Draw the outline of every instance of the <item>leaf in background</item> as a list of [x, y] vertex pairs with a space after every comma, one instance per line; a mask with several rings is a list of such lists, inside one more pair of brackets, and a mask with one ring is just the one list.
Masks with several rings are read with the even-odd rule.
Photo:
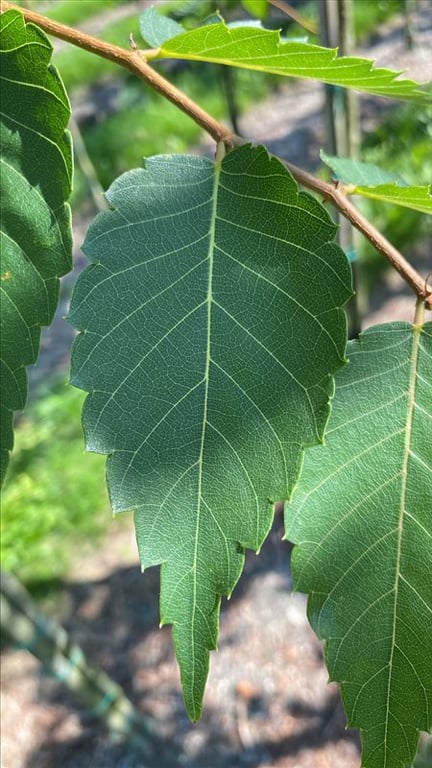
[[333, 172], [335, 178], [341, 181], [355, 185], [374, 186], [396, 183], [402, 187], [410, 187], [407, 183], [399, 174], [390, 172], [379, 167], [371, 163], [360, 162], [355, 160], [330, 156], [321, 149], [320, 152], [320, 158]]
[[396, 204], [426, 213], [432, 214], [431, 186], [410, 186], [397, 174], [390, 173], [373, 164], [330, 156], [321, 150], [320, 154], [322, 161], [331, 168], [336, 178], [349, 185], [344, 191], [348, 194], [359, 194], [366, 197]]
[[432, 215], [432, 198], [430, 192], [431, 186], [407, 187], [401, 187], [394, 183], [372, 187], [367, 187], [357, 186], [347, 189], [348, 194], [358, 194], [364, 197], [375, 199], [380, 201], [394, 204], [427, 214]]
[[262, 21], [266, 18], [268, 11], [268, 5], [267, 0], [240, 0], [245, 10], [251, 15]]
[[184, 28], [175, 21], [157, 12], [153, 6], [144, 10], [139, 19], [141, 36], [147, 45], [156, 48], [163, 44], [167, 40], [184, 32]]
[[330, 49], [302, 42], [281, 42], [279, 32], [247, 26], [228, 27], [224, 22], [184, 32], [163, 42], [159, 50], [151, 59], [170, 58], [211, 62], [287, 76], [307, 78], [383, 96], [426, 103], [432, 103], [432, 94], [426, 89], [422, 90], [417, 82], [406, 79], [398, 79], [399, 72], [374, 67], [371, 60], [355, 57], [337, 57], [337, 49]]
[[114, 183], [106, 196], [114, 211], [100, 214], [90, 227], [84, 248], [93, 263], [77, 280], [69, 319], [81, 332], [74, 345], [71, 383], [90, 392], [83, 413], [87, 450], [110, 454], [106, 467], [113, 511], [134, 510], [142, 568], [162, 564], [161, 623], [172, 623], [187, 709], [193, 721], [199, 718], [208, 669], [209, 649], [216, 648], [221, 595], [230, 595], [241, 573], [245, 548], [259, 549], [271, 526], [274, 500], [286, 498], [297, 477], [303, 446], [322, 440], [333, 386], [331, 375], [342, 363], [346, 338], [345, 317], [340, 308], [350, 294], [350, 269], [342, 252], [332, 241], [336, 228], [324, 208], [308, 194], [301, 193], [283, 165], [260, 147], [243, 146], [216, 163], [199, 156], [160, 156], [147, 160], [144, 168], [127, 172]]
[[37, 360], [41, 326], [51, 324], [58, 301], [59, 277], [71, 269], [72, 238], [69, 207], [64, 204], [70, 193], [73, 168], [70, 137], [65, 129], [71, 114], [68, 99], [58, 73], [50, 64], [52, 46], [44, 33], [32, 24], [25, 25], [22, 15], [14, 9], [1, 14], [1, 77], [2, 99], [1, 134], [1, 294], [1, 444], [2, 480], [6, 469], [10, 450], [13, 446], [13, 411], [24, 407], [27, 395], [27, 375], [25, 366]]
[[362, 729], [364, 768], [402, 768], [414, 758], [419, 729], [427, 731], [431, 726], [432, 698], [432, 575], [432, 322], [419, 327], [397, 322], [369, 329], [347, 347], [349, 363], [336, 377], [336, 394], [326, 435], [327, 447], [308, 450], [298, 489], [286, 511], [286, 537], [296, 543], [292, 562], [295, 588], [309, 593], [308, 612], [312, 627], [324, 642], [330, 679], [340, 682], [349, 724]]

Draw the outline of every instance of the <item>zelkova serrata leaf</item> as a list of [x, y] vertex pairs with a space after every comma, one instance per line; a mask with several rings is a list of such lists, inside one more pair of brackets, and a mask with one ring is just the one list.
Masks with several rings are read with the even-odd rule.
[[324, 208], [308, 194], [299, 192], [292, 177], [277, 159], [269, 157], [265, 149], [246, 145], [229, 153], [221, 162], [193, 156], [160, 156], [147, 160], [144, 168], [128, 172], [115, 181], [106, 196], [113, 210], [99, 214], [90, 228], [83, 248], [93, 263], [77, 280], [69, 318], [80, 331], [72, 355], [72, 383], [89, 392], [83, 415], [87, 449], [108, 454], [107, 477], [114, 512], [135, 509], [135, 521], [142, 568], [162, 564], [161, 623], [172, 623], [186, 706], [192, 720], [199, 719], [210, 651], [217, 646], [220, 595], [230, 595], [242, 570], [245, 548], [259, 549], [271, 525], [274, 500], [287, 497], [297, 477], [304, 447], [322, 440], [333, 389], [332, 374], [343, 362], [346, 335], [345, 318], [340, 308], [350, 294], [350, 274], [345, 255], [331, 240], [336, 228]]
[[432, 205], [431, 186], [413, 186], [408, 184], [397, 174], [393, 174], [373, 164], [360, 162], [351, 159], [329, 156], [321, 150], [320, 154], [322, 161], [331, 168], [336, 178], [345, 183], [345, 193], [350, 194], [357, 194], [387, 203], [391, 203], [432, 215]]
[[[375, 68], [372, 60], [351, 56], [338, 56], [338, 49], [331, 49], [300, 41], [280, 41], [280, 32], [248, 26], [229, 26], [222, 22], [197, 28], [161, 41], [159, 49], [148, 54], [148, 58], [172, 58], [216, 63], [286, 76], [318, 80], [325, 83], [352, 88], [366, 93], [430, 104], [432, 100], [431, 92], [412, 80], [398, 77], [403, 72], [380, 68]], [[145, 22], [146, 16], [144, 11], [141, 24], [145, 36]]]
[[13, 442], [13, 412], [24, 407], [27, 395], [27, 365], [35, 362], [38, 354], [41, 326], [51, 323], [58, 302], [59, 277], [69, 271], [72, 265], [72, 240], [69, 208], [65, 203], [70, 193], [73, 169], [70, 137], [66, 129], [70, 114], [69, 102], [61, 80], [50, 63], [52, 46], [45, 34], [33, 24], [25, 24], [22, 14], [13, 9], [0, 15], [1, 33], [1, 261], [1, 476], [3, 480]]
[[375, 186], [366, 186], [344, 185], [345, 192], [350, 195], [353, 194], [368, 198], [377, 200], [384, 203], [396, 205], [430, 215], [432, 215], [432, 197], [430, 193], [430, 186], [401, 186], [394, 182], [387, 184], [383, 184]]
[[336, 377], [336, 392], [326, 436], [326, 448], [308, 450], [298, 488], [286, 510], [286, 536], [296, 544], [292, 562], [295, 587], [309, 594], [308, 611], [310, 622], [320, 638], [324, 640], [330, 679], [340, 682], [349, 724], [362, 730], [364, 768], [404, 768], [413, 761], [419, 730], [429, 731], [432, 721], [432, 322], [419, 327], [397, 322], [368, 329], [357, 341], [349, 342], [347, 352], [349, 363]]

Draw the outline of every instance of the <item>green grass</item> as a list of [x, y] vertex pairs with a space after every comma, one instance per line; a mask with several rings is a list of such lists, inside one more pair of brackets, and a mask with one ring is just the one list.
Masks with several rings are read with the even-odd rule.
[[28, 406], [16, 429], [15, 446], [3, 492], [1, 530], [1, 554], [2, 568], [13, 572], [26, 583], [56, 580], [64, 576], [76, 552], [89, 545], [96, 546], [111, 520], [104, 478], [105, 457], [94, 454], [85, 454], [80, 419], [80, 414], [84, 393], [63, 384], [54, 391], [40, 396], [37, 402]]

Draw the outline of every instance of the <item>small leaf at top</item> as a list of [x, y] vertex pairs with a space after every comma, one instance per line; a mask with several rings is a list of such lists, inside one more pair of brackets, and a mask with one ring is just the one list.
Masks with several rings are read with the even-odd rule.
[[349, 194], [357, 194], [370, 198], [399, 205], [425, 213], [432, 214], [432, 199], [430, 186], [410, 186], [397, 174], [393, 174], [380, 168], [374, 164], [358, 162], [353, 160], [329, 156], [321, 150], [320, 154], [321, 158], [332, 170], [336, 178], [348, 185], [344, 190]]
[[134, 509], [142, 568], [162, 563], [161, 622], [172, 623], [187, 709], [193, 720], [199, 719], [211, 648], [216, 648], [221, 595], [230, 595], [242, 571], [245, 548], [259, 549], [271, 526], [274, 500], [287, 497], [297, 477], [304, 447], [322, 440], [333, 389], [332, 374], [343, 362], [346, 333], [345, 317], [340, 308], [350, 294], [350, 270], [344, 254], [332, 241], [336, 228], [323, 206], [306, 193], [299, 193], [295, 181], [279, 161], [269, 157], [264, 148], [245, 145], [215, 163], [201, 156], [164, 156], [147, 159], [144, 168], [131, 171], [116, 180], [106, 196], [114, 210], [99, 215], [90, 228], [83, 248], [93, 263], [77, 280], [70, 313], [71, 323], [82, 332], [74, 343], [71, 383], [91, 393], [86, 400], [83, 417], [87, 449], [108, 454], [107, 477], [114, 512]]
[[324, 642], [330, 679], [340, 682], [349, 725], [362, 729], [363, 768], [403, 768], [414, 760], [419, 730], [429, 731], [432, 724], [432, 575], [432, 322], [419, 327], [397, 322], [371, 328], [347, 346], [349, 364], [336, 375], [336, 392], [326, 436], [327, 446], [307, 451], [300, 482], [286, 511], [286, 536], [296, 544], [292, 563], [295, 588], [309, 593], [308, 614], [313, 628]]
[[399, 78], [400, 72], [374, 67], [372, 60], [356, 57], [337, 57], [337, 49], [330, 49], [299, 41], [280, 41], [280, 32], [247, 26], [227, 26], [224, 22], [180, 33], [170, 39], [166, 39], [152, 58], [173, 58], [211, 62], [282, 75], [312, 79], [373, 94], [428, 104], [432, 102], [432, 94], [413, 80]]
[[361, 162], [347, 158], [342, 158], [329, 155], [322, 150], [320, 150], [320, 159], [332, 170], [336, 179], [353, 185], [374, 186], [385, 184], [397, 183], [401, 187], [409, 187], [407, 183], [399, 174], [390, 172], [379, 167], [371, 163]]
[[58, 301], [59, 277], [71, 269], [72, 241], [69, 207], [64, 203], [70, 194], [72, 178], [72, 157], [70, 135], [65, 131], [70, 115], [69, 101], [57, 72], [50, 63], [52, 46], [45, 34], [33, 24], [25, 24], [22, 14], [15, 10], [9, 10], [0, 15], [1, 35], [1, 150], [1, 341], [0, 353], [1, 375], [1, 475], [3, 479], [13, 445], [13, 412], [24, 407], [27, 396], [27, 382], [26, 365], [37, 361], [41, 326], [51, 323]]

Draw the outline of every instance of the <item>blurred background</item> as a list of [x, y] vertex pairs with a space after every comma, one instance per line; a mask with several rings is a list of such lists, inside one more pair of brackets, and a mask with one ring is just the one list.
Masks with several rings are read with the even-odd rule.
[[[259, 558], [248, 553], [245, 577], [222, 612], [220, 651], [213, 661], [204, 721], [192, 728], [184, 714], [169, 628], [158, 629], [158, 573], [140, 575], [131, 515], [112, 520], [104, 479], [105, 457], [84, 453], [79, 416], [85, 394], [67, 385], [72, 330], [64, 320], [74, 280], [87, 261], [80, 248], [89, 222], [104, 205], [103, 193], [118, 175], [143, 163], [141, 158], [160, 153], [200, 152], [212, 156], [215, 147], [194, 122], [124, 69], [54, 39], [54, 60], [73, 103], [71, 129], [75, 146], [75, 183], [71, 201], [74, 220], [74, 273], [64, 278], [60, 307], [52, 328], [43, 333], [40, 360], [30, 371], [29, 408], [17, 418], [16, 443], [3, 495], [1, 542], [2, 569], [18, 576], [43, 610], [65, 625], [90, 658], [122, 685], [137, 708], [153, 717], [176, 755], [161, 752], [154, 765], [183, 765], [206, 768], [253, 766], [359, 768], [358, 736], [344, 729], [344, 718], [336, 688], [327, 687], [321, 648], [307, 626], [304, 597], [290, 594], [289, 545], [282, 541], [282, 517], [276, 516], [275, 527]], [[318, 84], [195, 62], [160, 61], [153, 65], [211, 114], [247, 138], [267, 145], [270, 151], [328, 179], [328, 172], [319, 161], [320, 147], [334, 154], [341, 93]], [[124, 745], [111, 745], [110, 734], [90, 718], [58, 683], [45, 676], [36, 660], [6, 644], [2, 652], [4, 768], [27, 767], [139, 766], [149, 764]], [[216, 12], [231, 21], [261, 18], [266, 28], [281, 29], [285, 36], [323, 44], [335, 33], [323, 10], [325, 0], [262, 1], [258, 0], [169, 0], [150, 3], [145, 0], [23, 0], [19, 4], [123, 47], [129, 46], [130, 33], [140, 48], [139, 14], [150, 5], [191, 29]], [[347, 150], [362, 160], [400, 174], [408, 183], [429, 184], [432, 178], [432, 109], [363, 95], [356, 101], [356, 127]], [[431, 79], [432, 7], [430, 0], [352, 0], [351, 53], [360, 53], [423, 82]], [[349, 246], [358, 282], [358, 302], [352, 310], [352, 332], [375, 322], [413, 318], [413, 297], [366, 241], [356, 236]], [[432, 270], [431, 225], [426, 216], [399, 207], [362, 200], [357, 205], [424, 275]], [[432, 765], [427, 754], [417, 765]]]

